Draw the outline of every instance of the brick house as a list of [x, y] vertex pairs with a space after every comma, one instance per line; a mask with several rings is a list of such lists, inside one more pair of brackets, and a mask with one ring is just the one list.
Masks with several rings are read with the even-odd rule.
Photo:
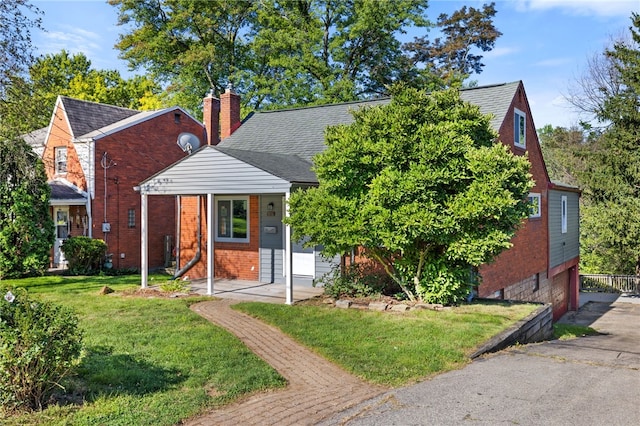
[[[207, 278], [210, 292], [215, 278], [227, 278], [286, 284], [287, 302], [291, 302], [292, 283], [309, 285], [341, 259], [323, 259], [318, 248], [306, 249], [290, 240], [290, 228], [281, 222], [288, 213], [286, 201], [292, 191], [318, 184], [311, 167], [313, 155], [324, 149], [324, 129], [330, 125], [352, 122], [351, 109], [388, 103], [387, 99], [253, 113], [241, 123], [238, 96], [229, 90], [218, 99], [208, 96], [204, 101], [206, 144], [190, 156], [142, 182], [140, 188], [143, 206], [156, 196], [173, 195], [180, 197], [179, 265], [192, 278]], [[500, 135], [501, 141], [519, 155], [528, 155], [532, 165], [531, 171], [536, 183], [529, 197], [533, 204], [532, 214], [514, 238], [514, 246], [491, 264], [480, 268], [484, 279], [479, 291], [480, 297], [513, 298], [554, 303], [554, 312], [558, 314], [577, 307], [578, 221], [578, 191], [549, 181], [523, 85], [517, 82], [461, 90], [463, 100], [479, 106], [482, 112], [494, 116], [490, 124]], [[556, 248], [559, 241], [565, 249], [560, 254]], [[559, 217], [564, 227], [556, 230]], [[143, 286], [146, 279], [143, 266]]]
[[[183, 132], [202, 132], [202, 125], [183, 110], [176, 107], [153, 111], [141, 111], [58, 96], [49, 126], [31, 133], [24, 138], [43, 159], [51, 191], [51, 213], [56, 226], [56, 239], [51, 258], [52, 267], [64, 266], [65, 258], [59, 247], [69, 235], [104, 239], [107, 244], [114, 268], [140, 268], [140, 196], [133, 189], [141, 180], [187, 155], [176, 143], [178, 135]], [[153, 235], [149, 244], [149, 261], [147, 267], [163, 267], [172, 247], [166, 247], [175, 240], [175, 197], [159, 197], [151, 208], [150, 214], [153, 220], [149, 227]]]

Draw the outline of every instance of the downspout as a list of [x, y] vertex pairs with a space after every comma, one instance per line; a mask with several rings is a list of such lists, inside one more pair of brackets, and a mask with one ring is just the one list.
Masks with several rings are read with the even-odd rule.
[[176, 220], [176, 229], [175, 250], [175, 254], [176, 260], [175, 271], [179, 270], [180, 266], [180, 245], [181, 223], [181, 197], [179, 194], [176, 198], [176, 207], [177, 211]]
[[200, 260], [201, 256], [202, 241], [201, 220], [201, 195], [198, 196], [197, 217], [198, 228], [197, 235], [197, 250], [193, 258], [182, 268], [181, 268], [174, 273], [173, 279], [176, 279], [180, 277], [190, 269]]

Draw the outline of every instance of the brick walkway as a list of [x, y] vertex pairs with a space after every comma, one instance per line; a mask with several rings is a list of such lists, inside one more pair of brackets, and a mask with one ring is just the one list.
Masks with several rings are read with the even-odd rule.
[[241, 425], [313, 425], [330, 415], [348, 408], [384, 392], [384, 388], [368, 384], [350, 374], [299, 344], [275, 328], [230, 308], [231, 300], [203, 302], [193, 305], [192, 309], [203, 317], [235, 334], [246, 346], [272, 366], [289, 382], [285, 389], [258, 394], [240, 402], [213, 411], [201, 417], [185, 422], [186, 426]]

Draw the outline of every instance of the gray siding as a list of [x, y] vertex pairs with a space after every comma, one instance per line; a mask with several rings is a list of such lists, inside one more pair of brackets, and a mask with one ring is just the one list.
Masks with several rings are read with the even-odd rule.
[[[282, 220], [282, 213], [284, 205], [282, 195], [264, 195], [260, 197], [260, 248], [259, 252], [260, 260], [260, 282], [275, 283], [284, 283], [283, 268], [284, 236], [284, 232]], [[268, 209], [269, 203], [273, 203], [273, 211]], [[270, 231], [275, 229], [275, 233], [265, 232], [268, 227]]]
[[[549, 190], [548, 195], [548, 205], [549, 245], [550, 267], [552, 268], [572, 259], [579, 256], [580, 247], [579, 244], [579, 194], [574, 192], [555, 190]], [[562, 234], [562, 196], [567, 196], [567, 232]]]
[[289, 182], [223, 153], [210, 146], [205, 146], [191, 155], [147, 180], [141, 184], [141, 193], [152, 195], [195, 195], [213, 193], [218, 194], [285, 193], [291, 186]]

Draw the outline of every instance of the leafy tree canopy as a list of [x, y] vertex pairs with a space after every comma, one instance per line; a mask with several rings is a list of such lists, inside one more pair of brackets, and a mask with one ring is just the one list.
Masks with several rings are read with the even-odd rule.
[[[144, 68], [165, 83], [175, 102], [194, 112], [198, 111], [203, 94], [211, 90], [221, 94], [230, 80], [241, 95], [245, 108], [252, 109], [315, 104], [362, 99], [387, 93], [387, 86], [398, 81], [411, 82], [423, 88], [435, 89], [465, 78], [469, 73], [481, 70], [481, 56], [469, 53], [473, 47], [488, 51], [499, 34], [490, 22], [496, 11], [492, 4], [481, 10], [466, 8], [437, 23], [448, 36], [437, 42], [436, 50], [452, 60], [434, 59], [428, 57], [425, 37], [420, 37], [421, 43], [402, 45], [398, 37], [410, 28], [426, 31], [434, 25], [426, 18], [427, 0], [306, 0], [220, 1], [194, 2], [190, 0], [109, 0], [119, 11], [119, 22], [127, 29], [116, 46], [133, 69]], [[438, 61], [437, 73], [432, 72], [434, 67], [424, 66], [430, 61]]]
[[631, 41], [615, 43], [613, 49], [608, 49], [605, 53], [615, 68], [618, 83], [616, 91], [604, 91], [600, 108], [595, 108], [601, 121], [610, 124], [586, 150], [581, 151], [584, 164], [582, 173], [577, 176], [583, 188], [582, 229], [583, 269], [590, 272], [609, 273], [631, 273], [640, 274], [640, 225], [640, 169], [640, 73], [640, 14], [634, 13], [631, 18]]
[[92, 68], [91, 62], [83, 53], [71, 54], [64, 50], [56, 54], [50, 54], [37, 58], [30, 68], [27, 78], [14, 81], [9, 88], [7, 99], [10, 104], [20, 107], [6, 110], [5, 119], [20, 124], [24, 132], [47, 126], [56, 100], [59, 95], [72, 97], [78, 99], [136, 109], [157, 109], [162, 107], [161, 88], [148, 77], [136, 76], [130, 79], [123, 79], [117, 70], [99, 70]]
[[13, 140], [0, 139], [0, 211], [0, 279], [42, 274], [49, 265], [49, 255], [54, 239], [54, 227], [49, 211], [50, 190], [42, 162], [26, 143], [20, 138]]
[[524, 200], [533, 184], [527, 158], [513, 155], [505, 145], [495, 142], [497, 135], [490, 126], [489, 117], [481, 115], [478, 108], [462, 101], [457, 90], [451, 89], [430, 94], [413, 88], [396, 89], [390, 104], [353, 112], [355, 123], [330, 128], [326, 135], [327, 149], [313, 160], [320, 186], [291, 194], [290, 205], [292, 214], [289, 220], [297, 239], [308, 238], [309, 245], [322, 245], [327, 255], [343, 254], [358, 246], [366, 248], [366, 255], [382, 264], [387, 272], [413, 300], [416, 296], [431, 302], [457, 303], [469, 293], [473, 268], [489, 261], [511, 245], [510, 240], [530, 209]]

